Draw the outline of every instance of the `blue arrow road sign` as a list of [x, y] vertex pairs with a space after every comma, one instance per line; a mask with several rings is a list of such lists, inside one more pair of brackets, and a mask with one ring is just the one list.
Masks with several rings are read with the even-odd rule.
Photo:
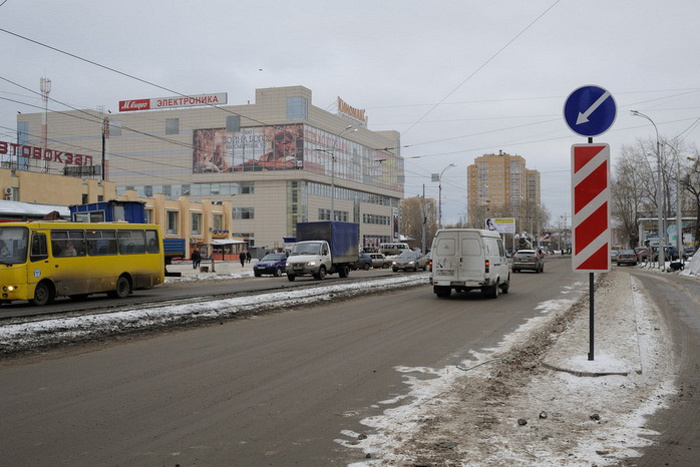
[[583, 136], [591, 137], [599, 135], [607, 131], [615, 121], [617, 112], [615, 101], [610, 92], [600, 86], [588, 85], [579, 88], [572, 92], [567, 99], [564, 108], [564, 117], [567, 124], [573, 132]]

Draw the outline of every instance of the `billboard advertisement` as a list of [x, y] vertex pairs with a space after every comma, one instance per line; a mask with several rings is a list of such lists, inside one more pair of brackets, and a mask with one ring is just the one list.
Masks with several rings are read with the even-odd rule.
[[505, 234], [506, 233], [511, 234], [515, 233], [515, 218], [487, 218], [485, 221], [485, 228], [488, 230], [496, 231], [501, 234]]
[[303, 149], [304, 145], [303, 124], [270, 127], [246, 127], [235, 133], [227, 132], [225, 128], [209, 129], [198, 129], [193, 131], [193, 173], [212, 173], [242, 171], [260, 171], [301, 169], [303, 165]]

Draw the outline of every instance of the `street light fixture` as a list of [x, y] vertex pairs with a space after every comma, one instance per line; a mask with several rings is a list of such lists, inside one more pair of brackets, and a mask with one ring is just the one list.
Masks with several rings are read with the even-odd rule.
[[631, 110], [631, 115], [644, 118], [651, 122], [656, 132], [656, 144], [657, 166], [657, 203], [658, 225], [658, 237], [659, 245], [658, 260], [659, 268], [664, 269], [665, 267], [665, 259], [663, 241], [664, 234], [663, 217], [663, 209], [662, 204], [663, 200], [662, 187], [661, 162], [660, 147], [658, 128], [652, 119], [648, 116], [635, 110]]
[[442, 227], [442, 216], [441, 201], [442, 181], [442, 177], [445, 171], [450, 168], [457, 166], [453, 163], [451, 163], [443, 169], [440, 173], [438, 178], [439, 188], [439, 193], [438, 216], [438, 228], [441, 229]]
[[335, 164], [336, 160], [335, 153], [336, 146], [338, 142], [342, 135], [348, 132], [356, 132], [359, 130], [352, 125], [348, 125], [347, 127], [337, 134], [332, 144], [330, 151], [323, 149], [316, 149], [317, 151], [326, 152], [330, 152], [331, 156], [331, 221], [335, 221], [334, 199], [335, 201]]

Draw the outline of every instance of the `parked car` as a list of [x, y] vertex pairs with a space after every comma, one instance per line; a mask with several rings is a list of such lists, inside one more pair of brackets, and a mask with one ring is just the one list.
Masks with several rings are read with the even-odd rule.
[[518, 251], [513, 255], [512, 270], [514, 272], [519, 272], [523, 270], [532, 270], [538, 273], [542, 273], [544, 270], [544, 258], [537, 251], [529, 249], [523, 249]]
[[648, 248], [644, 247], [638, 247], [634, 249], [634, 250], [637, 255], [639, 261], [646, 261], [648, 258], [649, 253], [648, 252]]
[[404, 251], [397, 256], [392, 263], [392, 271], [397, 272], [400, 270], [408, 270], [417, 271], [418, 269], [427, 270], [427, 266], [428, 258], [417, 252], [411, 251]]
[[391, 265], [391, 260], [387, 259], [385, 255], [381, 253], [370, 253], [369, 255], [372, 260], [372, 266], [375, 268], [389, 268]]
[[685, 246], [684, 248], [686, 256], [688, 259], [692, 258], [695, 253], [696, 249], [696, 247], [694, 246]]
[[360, 253], [358, 261], [354, 263], [353, 269], [358, 269], [369, 270], [372, 266], [372, 259], [369, 255], [364, 253]]
[[[680, 260], [681, 258], [679, 258], [678, 249], [675, 247], [670, 247], [669, 252], [670, 257], [668, 258], [672, 261], [676, 260]], [[682, 259], [686, 261], [689, 257], [687, 253], [686, 252], [685, 248], [683, 248], [682, 252]]]
[[637, 254], [635, 250], [627, 249], [622, 249], [624, 250], [619, 250], [618, 254], [616, 258], [616, 264], [619, 266], [623, 264], [627, 264], [636, 265], [638, 264], [638, 258]]
[[[656, 245], [651, 247], [650, 253], [650, 257], [651, 261], [658, 261], [659, 253], [659, 247], [660, 246]], [[671, 247], [669, 246], [665, 246], [663, 247], [664, 261], [669, 261], [671, 258]]]
[[257, 278], [264, 274], [271, 274], [275, 276], [281, 276], [286, 270], [286, 263], [287, 257], [285, 253], [269, 253], [254, 265], [254, 274]]

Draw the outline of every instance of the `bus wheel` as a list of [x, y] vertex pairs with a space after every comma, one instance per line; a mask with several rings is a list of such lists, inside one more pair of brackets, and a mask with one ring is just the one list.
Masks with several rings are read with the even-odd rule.
[[50, 304], [54, 301], [55, 296], [53, 288], [51, 284], [47, 281], [43, 281], [38, 283], [35, 289], [34, 296], [31, 302], [34, 305], [38, 306], [42, 306]]
[[120, 276], [117, 281], [116, 287], [115, 291], [110, 292], [110, 296], [113, 298], [126, 298], [129, 294], [131, 290], [131, 286], [129, 281], [126, 276]]

